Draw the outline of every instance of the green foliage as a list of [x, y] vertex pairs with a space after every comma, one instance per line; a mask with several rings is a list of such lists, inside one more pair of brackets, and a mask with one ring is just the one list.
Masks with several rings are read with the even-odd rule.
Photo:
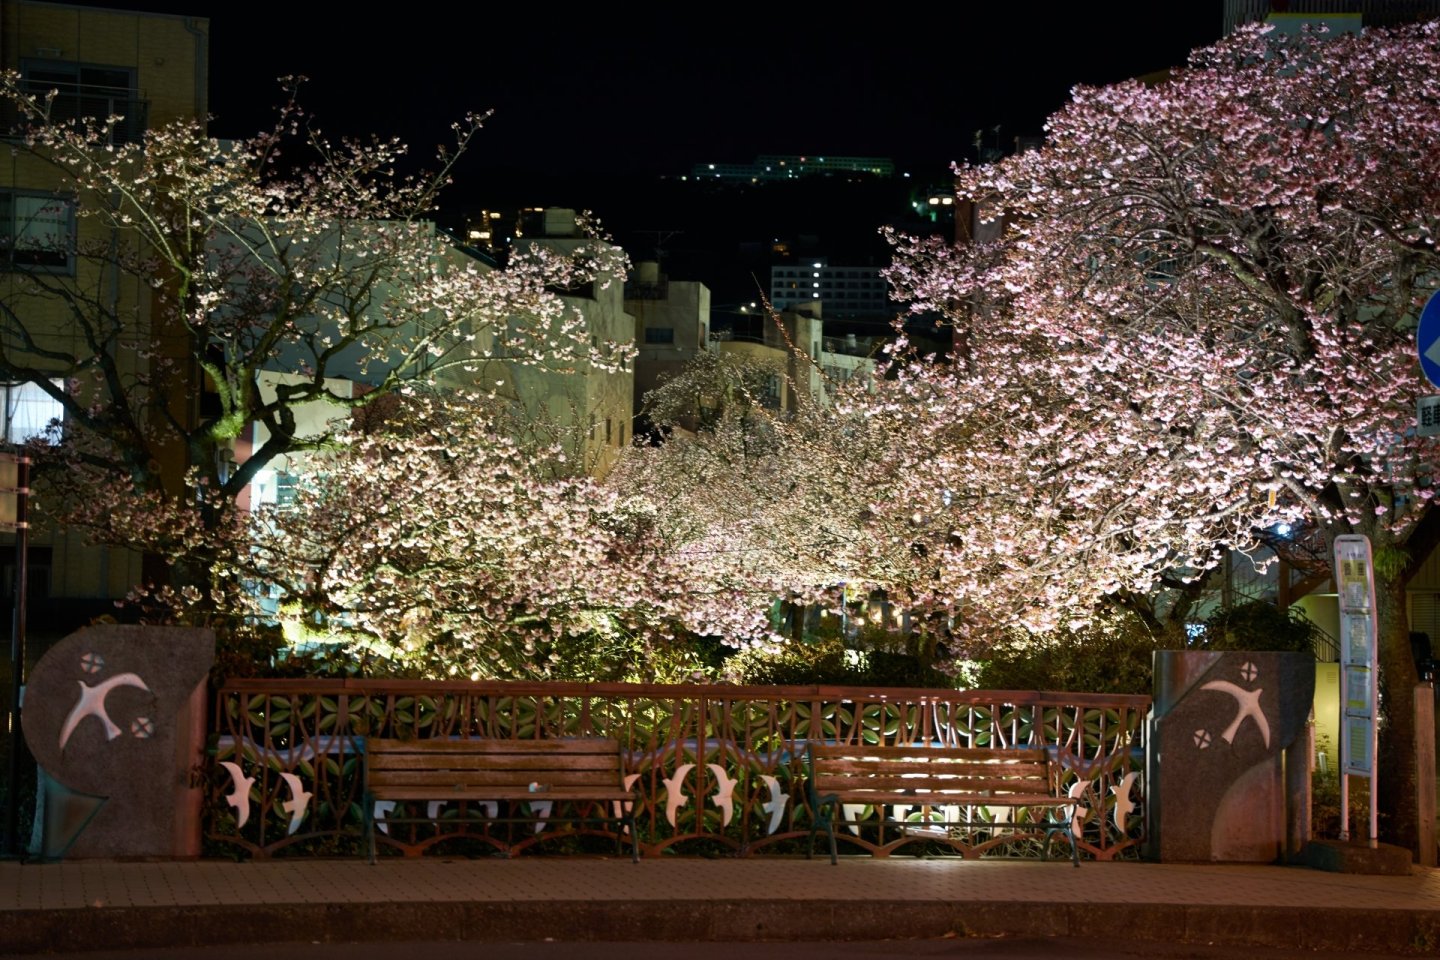
[[[717, 639], [696, 637], [679, 631], [666, 641], [643, 640], [625, 632], [598, 632], [570, 634], [539, 641], [530, 638], [531, 649], [526, 656], [546, 665], [544, 680], [583, 682], [692, 682], [713, 680], [724, 657]], [[231, 675], [294, 677], [346, 677], [422, 679], [466, 679], [461, 673], [437, 674], [424, 665], [402, 658], [387, 657], [372, 649], [332, 643], [320, 643], [299, 647], [283, 647], [268, 660], [269, 648], [259, 644], [254, 651], [256, 659], [244, 661], [247, 673], [232, 671]], [[492, 672], [472, 679], [536, 680], [532, 673], [507, 669], [507, 660], [495, 659]]]
[[697, 681], [712, 678], [720, 660], [717, 642], [699, 639], [677, 631], [676, 637], [665, 640], [642, 640], [631, 634], [615, 631], [561, 636], [548, 643], [537, 643], [537, 657], [550, 663], [547, 679], [586, 682], [631, 682], [654, 683]]
[[1400, 578], [1410, 561], [1409, 553], [1401, 546], [1387, 545], [1375, 549], [1372, 561], [1376, 577], [1383, 581], [1394, 581]]
[[277, 669], [277, 664], [285, 646], [279, 627], [250, 623], [217, 622], [210, 624], [216, 635], [216, 660], [211, 672], [213, 682], [219, 684], [229, 677], [246, 677], [279, 675], [299, 676], [312, 674], [308, 671]]
[[1018, 634], [996, 645], [974, 673], [972, 687], [990, 689], [1067, 691], [1099, 693], [1150, 694], [1153, 686], [1153, 651], [1180, 645], [1173, 638], [1155, 637], [1134, 615], [1120, 612], [1109, 614], [1084, 628], [1055, 631], [1046, 635]]
[[915, 654], [893, 651], [848, 649], [839, 637], [823, 636], [784, 645], [777, 650], [757, 649], [742, 651], [725, 662], [725, 674], [737, 682], [748, 685], [849, 685], [948, 689], [955, 685], [952, 677], [924, 663]]
[[[1316, 751], [1327, 756], [1328, 762], [1323, 770], [1317, 764], [1312, 771], [1311, 820], [1311, 835], [1319, 839], [1337, 839], [1341, 829], [1338, 765], [1338, 753], [1327, 737], [1320, 737], [1316, 743]], [[1370, 782], [1368, 778], [1351, 777], [1348, 799], [1352, 836], [1363, 837], [1368, 831]]]
[[1213, 613], [1205, 622], [1203, 633], [1192, 646], [1202, 649], [1220, 651], [1231, 650], [1282, 651], [1313, 653], [1318, 629], [1296, 609], [1287, 612], [1266, 601], [1254, 601]]

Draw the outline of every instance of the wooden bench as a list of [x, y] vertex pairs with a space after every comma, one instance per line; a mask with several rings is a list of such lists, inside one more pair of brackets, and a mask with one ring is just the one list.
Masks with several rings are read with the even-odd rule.
[[[936, 838], [933, 830], [950, 826], [1006, 827], [1013, 833], [1044, 830], [1042, 857], [1047, 859], [1052, 836], [1063, 832], [1069, 842], [1072, 862], [1079, 868], [1078, 849], [1070, 820], [1079, 801], [1062, 790], [1062, 767], [1041, 749], [984, 749], [912, 746], [835, 745], [811, 743], [807, 745], [807, 790], [813, 815], [807, 857], [813, 856], [815, 834], [823, 829], [829, 837], [831, 864], [837, 863], [835, 825], [863, 822], [843, 820], [843, 804], [862, 804], [870, 806], [901, 805], [921, 808], [922, 826], [931, 828], [914, 834], [900, 823], [901, 838], [887, 847], [884, 842], [884, 810], [878, 810], [881, 833], [875, 851], [879, 856], [906, 842], [939, 838], [955, 845], [948, 835]], [[974, 808], [1011, 808], [1017, 818], [1021, 810], [1030, 810], [1030, 823], [993, 824], [972, 818]], [[929, 819], [933, 812], [948, 807], [962, 807], [962, 819]]]
[[[563, 818], [582, 824], [591, 822], [615, 824], [617, 849], [626, 828], [630, 834], [633, 862], [640, 859], [634, 812], [635, 794], [625, 787], [620, 743], [610, 739], [589, 737], [523, 741], [496, 739], [369, 739], [365, 745], [365, 830], [370, 863], [376, 862], [376, 803], [382, 801], [413, 805], [433, 801], [494, 802], [498, 814], [504, 804], [510, 815], [486, 818], [485, 823], [537, 823], [541, 819], [532, 812], [519, 814], [521, 804], [548, 801], [556, 803], [547, 818], [562, 819], [558, 805], [569, 802], [588, 814]], [[439, 822], [436, 817], [386, 817], [385, 825]], [[607, 813], [618, 804], [619, 815], [594, 815], [595, 807]]]

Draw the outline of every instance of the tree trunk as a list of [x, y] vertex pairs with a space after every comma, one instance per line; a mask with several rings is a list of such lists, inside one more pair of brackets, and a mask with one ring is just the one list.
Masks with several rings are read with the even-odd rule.
[[1409, 640], [1404, 582], [1401, 578], [1383, 578], [1377, 574], [1375, 583], [1380, 676], [1380, 741], [1376, 772], [1382, 839], [1414, 851], [1417, 843], [1415, 730], [1413, 695], [1418, 678]]

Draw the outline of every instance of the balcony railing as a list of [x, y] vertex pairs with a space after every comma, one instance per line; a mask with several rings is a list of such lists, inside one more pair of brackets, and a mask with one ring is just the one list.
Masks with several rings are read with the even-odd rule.
[[[54, 124], [88, 120], [100, 123], [112, 117], [120, 117], [113, 128], [111, 141], [118, 144], [136, 142], [142, 139], [148, 123], [149, 100], [136, 97], [135, 91], [123, 88], [74, 83], [49, 83], [30, 81], [25, 84], [27, 91], [44, 99], [53, 92], [49, 107], [49, 117]], [[29, 124], [12, 103], [0, 104], [0, 120], [7, 132]]]
[[869, 337], [861, 338], [850, 336], [843, 337], [823, 337], [823, 352], [859, 357], [869, 357], [873, 355], [874, 339]]

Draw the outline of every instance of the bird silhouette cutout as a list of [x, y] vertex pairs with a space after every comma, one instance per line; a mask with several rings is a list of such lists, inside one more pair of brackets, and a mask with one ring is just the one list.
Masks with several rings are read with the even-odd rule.
[[236, 810], [236, 829], [243, 828], [247, 821], [250, 813], [250, 801], [249, 792], [254, 782], [254, 778], [244, 776], [243, 770], [238, 764], [228, 761], [221, 761], [220, 765], [228, 771], [232, 780], [233, 790], [224, 798], [228, 804]]
[[722, 811], [722, 827], [729, 825], [733, 816], [733, 792], [738, 781], [729, 777], [727, 772], [721, 764], [707, 764], [707, 768], [715, 778], [719, 787], [717, 791], [710, 799], [711, 803]]
[[112, 677], [92, 687], [83, 681], [77, 681], [80, 688], [80, 697], [67, 716], [59, 735], [59, 748], [63, 750], [73, 732], [84, 718], [94, 716], [103, 724], [107, 740], [113, 740], [123, 732], [109, 717], [106, 705], [106, 698], [112, 690], [118, 687], [134, 687], [149, 693], [150, 689], [137, 674], [126, 672]]
[[[630, 811], [633, 807], [633, 802], [625, 801], [615, 801], [612, 805], [615, 818], [619, 818]], [[632, 790], [640, 775], [636, 773], [625, 775], [623, 781], [624, 789], [628, 791]], [[629, 834], [629, 827], [628, 823], [623, 826], [623, 834]]]
[[1202, 685], [1202, 689], [1224, 692], [1235, 698], [1237, 705], [1237, 713], [1233, 721], [1219, 736], [1228, 743], [1232, 743], [1239, 728], [1247, 717], [1254, 720], [1262, 735], [1264, 744], [1268, 749], [1270, 741], [1270, 730], [1268, 722], [1260, 707], [1259, 698], [1263, 692], [1263, 688], [1248, 691], [1231, 682], [1218, 680], [1208, 682]]
[[1112, 815], [1113, 821], [1117, 829], [1124, 833], [1129, 816], [1137, 806], [1131, 795], [1131, 788], [1138, 777], [1138, 771], [1131, 771], [1122, 778], [1119, 784], [1110, 787], [1110, 792], [1116, 797]]
[[548, 820], [553, 809], [553, 801], [540, 801], [532, 800], [528, 801], [531, 812], [536, 818], [533, 829], [535, 834], [540, 833], [548, 824]]
[[302, 781], [294, 773], [283, 773], [279, 774], [289, 789], [291, 799], [281, 804], [281, 809], [290, 815], [287, 835], [293, 835], [298, 829], [307, 811], [309, 801], [313, 794], [305, 790]]
[[676, 768], [672, 777], [664, 780], [667, 794], [666, 811], [666, 819], [673, 828], [676, 824], [676, 815], [679, 808], [687, 804], [689, 799], [683, 792], [683, 782], [695, 765], [691, 764], [684, 764]]
[[762, 805], [762, 809], [770, 815], [767, 831], [767, 835], [773, 835], [778, 829], [789, 797], [782, 792], [778, 779], [770, 775], [761, 775], [761, 779], [766, 785], [770, 794], [770, 800]]
[[1079, 803], [1079, 799], [1084, 795], [1090, 786], [1089, 780], [1080, 779], [1070, 785], [1067, 795], [1076, 802], [1068, 808], [1068, 817], [1073, 835], [1078, 838], [1083, 835], [1083, 825], [1090, 812], [1089, 808]]

